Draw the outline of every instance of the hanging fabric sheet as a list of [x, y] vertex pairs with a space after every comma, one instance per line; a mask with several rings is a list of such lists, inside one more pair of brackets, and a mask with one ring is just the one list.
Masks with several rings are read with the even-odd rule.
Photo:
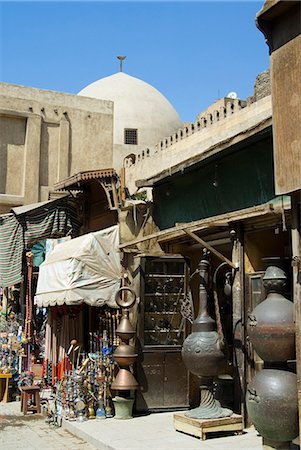
[[24, 250], [29, 248], [35, 243], [45, 238], [53, 238], [65, 236], [79, 228], [80, 224], [78, 218], [75, 200], [69, 197], [65, 197], [51, 201], [38, 203], [21, 207], [13, 208], [11, 213], [0, 216], [0, 286], [5, 287], [22, 282], [22, 258]]
[[35, 299], [35, 304], [39, 307], [45, 307], [57, 305], [77, 305], [84, 302], [92, 306], [102, 306], [106, 304], [111, 307], [116, 307], [115, 296], [120, 286], [122, 277], [120, 259], [120, 254], [118, 250], [119, 240], [119, 227], [116, 225], [100, 231], [84, 235], [56, 246], [45, 261], [40, 265], [38, 281]]
[[22, 282], [22, 258], [24, 246], [23, 243], [23, 229], [21, 225], [13, 214], [8, 214], [0, 217], [0, 287], [6, 287]]
[[43, 369], [43, 376], [46, 376], [49, 382], [54, 384], [55, 379], [61, 380], [66, 372], [72, 369], [72, 355], [68, 356], [67, 352], [72, 339], [76, 339], [79, 346], [79, 351], [83, 350], [82, 345], [84, 341], [83, 320], [83, 305], [72, 307], [63, 305], [57, 307], [49, 308], [48, 314], [48, 318], [46, 326], [45, 341], [45, 345]]

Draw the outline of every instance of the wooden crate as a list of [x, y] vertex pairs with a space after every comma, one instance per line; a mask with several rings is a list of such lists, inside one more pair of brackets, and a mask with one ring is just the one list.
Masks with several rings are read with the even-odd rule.
[[208, 433], [217, 432], [236, 432], [241, 435], [243, 431], [243, 420], [241, 415], [233, 414], [232, 416], [228, 417], [213, 419], [196, 419], [185, 416], [185, 414], [181, 413], [177, 413], [173, 415], [174, 421], [174, 427], [176, 431], [180, 431], [193, 436], [201, 438], [203, 440], [205, 440]]

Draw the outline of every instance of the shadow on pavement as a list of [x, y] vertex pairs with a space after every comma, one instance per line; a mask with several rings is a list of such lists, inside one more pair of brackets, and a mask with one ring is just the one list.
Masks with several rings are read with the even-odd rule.
[[6, 415], [0, 414], [0, 431], [2, 431], [6, 428], [8, 427], [12, 427], [16, 428], [25, 426], [29, 423], [42, 420], [44, 418], [42, 414], [32, 414], [24, 416], [10, 415]]

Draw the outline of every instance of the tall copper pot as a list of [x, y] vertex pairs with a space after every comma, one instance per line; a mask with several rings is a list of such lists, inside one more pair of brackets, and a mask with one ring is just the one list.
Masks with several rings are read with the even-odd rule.
[[247, 409], [252, 422], [263, 438], [271, 441], [276, 449], [279, 441], [289, 448], [289, 442], [298, 435], [297, 379], [295, 374], [288, 371], [286, 363], [288, 359], [294, 359], [295, 353], [294, 336], [295, 332], [293, 304], [282, 295], [286, 284], [286, 274], [281, 267], [274, 265], [268, 267], [262, 280], [267, 291], [267, 298], [255, 308], [248, 318], [248, 331], [252, 345], [258, 354], [265, 362], [265, 368], [257, 373], [248, 387], [246, 398]]
[[257, 306], [248, 317], [247, 329], [249, 337], [256, 352], [264, 361], [286, 361], [295, 357], [295, 334], [294, 311], [293, 303], [284, 297], [282, 293], [286, 284], [286, 274], [282, 269], [276, 266], [269, 266], [266, 271], [263, 278], [263, 283], [267, 291], [267, 298]]
[[297, 392], [297, 379], [295, 374], [284, 370], [270, 369], [264, 369], [257, 373], [248, 388], [246, 399], [248, 413], [259, 433], [265, 438], [275, 441], [289, 442], [298, 436], [298, 415]]

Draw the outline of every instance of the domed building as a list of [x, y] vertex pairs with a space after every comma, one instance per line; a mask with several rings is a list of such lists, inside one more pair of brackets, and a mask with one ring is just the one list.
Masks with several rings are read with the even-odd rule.
[[114, 102], [114, 138], [113, 165], [116, 170], [122, 167], [124, 158], [132, 153], [136, 153], [146, 148], [155, 144], [165, 137], [171, 135], [183, 125], [177, 112], [167, 99], [156, 89], [149, 84], [137, 78], [131, 76], [123, 72], [120, 72], [101, 79], [94, 82], [79, 92], [79, 95], [104, 100], [110, 100]]
[[0, 159], [0, 214], [9, 212], [12, 207], [35, 203], [48, 200], [52, 191], [60, 183], [79, 173], [108, 169], [119, 175], [125, 159], [128, 155], [140, 153], [181, 128], [182, 123], [175, 109], [159, 91], [147, 83], [121, 71], [92, 83], [76, 94], [70, 94], [5, 83], [0, 83], [0, 108], [3, 112], [0, 116], [1, 144]]

